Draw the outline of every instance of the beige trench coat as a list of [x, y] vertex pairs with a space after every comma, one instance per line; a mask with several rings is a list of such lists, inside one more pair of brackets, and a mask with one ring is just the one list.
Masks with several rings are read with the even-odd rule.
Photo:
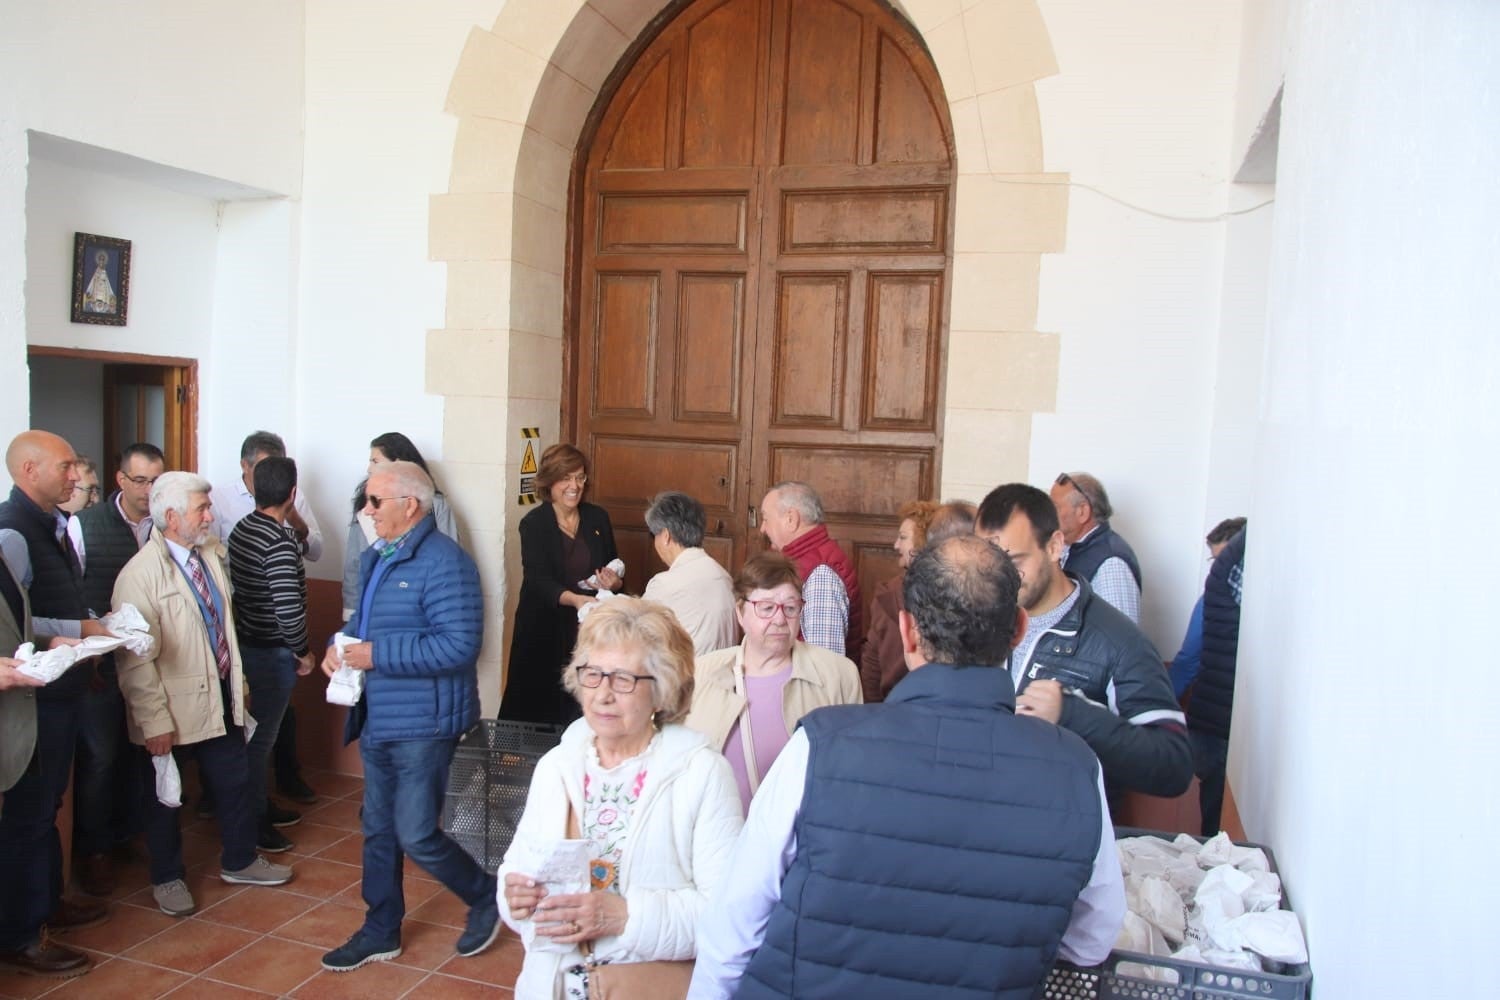
[[[114, 610], [129, 602], [141, 612], [158, 644], [152, 658], [146, 660], [122, 648], [116, 655], [118, 679], [127, 709], [127, 725], [131, 741], [140, 745], [150, 738], [175, 731], [177, 744], [193, 744], [225, 734], [223, 706], [214, 650], [191, 584], [174, 560], [162, 533], [156, 530], [120, 573], [112, 596]], [[224, 624], [231, 652], [232, 717], [235, 724], [244, 726], [247, 692], [235, 630], [224, 546], [214, 537], [200, 548], [200, 556], [225, 605]]]

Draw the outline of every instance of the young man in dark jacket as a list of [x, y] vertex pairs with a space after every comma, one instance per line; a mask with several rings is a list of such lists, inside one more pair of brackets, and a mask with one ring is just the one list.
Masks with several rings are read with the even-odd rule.
[[1029, 616], [1027, 631], [1011, 657], [1011, 673], [1017, 689], [1017, 710], [1063, 726], [1080, 735], [1097, 754], [1112, 792], [1127, 788], [1167, 798], [1183, 793], [1192, 781], [1193, 767], [1183, 714], [1175, 699], [1163, 661], [1148, 639], [1125, 615], [1098, 597], [1086, 581], [1062, 570], [1060, 561], [1064, 543], [1053, 502], [1045, 492], [1025, 484], [1009, 484], [993, 489], [980, 506], [976, 532], [1010, 555], [1022, 575], [1021, 601]]

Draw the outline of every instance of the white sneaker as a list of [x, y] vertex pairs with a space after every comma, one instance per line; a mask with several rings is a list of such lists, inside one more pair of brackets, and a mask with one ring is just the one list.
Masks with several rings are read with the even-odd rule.
[[173, 916], [183, 916], [193, 913], [197, 906], [188, 888], [183, 880], [179, 879], [153, 886], [153, 897], [163, 913]]
[[258, 854], [251, 863], [241, 870], [223, 870], [220, 877], [225, 883], [270, 886], [282, 885], [290, 881], [294, 875], [291, 867], [271, 863]]

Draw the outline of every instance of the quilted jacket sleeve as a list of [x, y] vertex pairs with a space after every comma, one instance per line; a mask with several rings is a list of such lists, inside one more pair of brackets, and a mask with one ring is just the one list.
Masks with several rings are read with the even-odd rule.
[[696, 932], [706, 903], [720, 883], [743, 821], [741, 804], [729, 764], [719, 753], [701, 750], [675, 787], [672, 822], [682, 827], [677, 839], [690, 867], [687, 886], [671, 889], [634, 885], [626, 893], [629, 918], [619, 942], [639, 960], [686, 960], [696, 956]]
[[1108, 782], [1155, 796], [1174, 797], [1186, 791], [1193, 777], [1192, 755], [1180, 708], [1173, 694], [1169, 677], [1156, 650], [1145, 636], [1137, 632], [1127, 641], [1121, 641], [1111, 672], [1114, 702], [1118, 713], [1075, 697], [1065, 698], [1060, 724], [1081, 736], [1099, 758]]
[[[477, 568], [472, 558], [447, 537], [433, 533], [422, 547], [437, 545], [436, 557], [427, 559], [420, 588], [396, 589], [391, 607], [376, 607], [380, 614], [372, 613], [372, 622], [395, 622], [397, 627], [383, 628], [373, 640], [374, 669], [393, 676], [431, 676], [471, 669], [480, 651], [483, 633], [482, 593]], [[382, 591], [392, 592], [390, 577], [382, 581]]]

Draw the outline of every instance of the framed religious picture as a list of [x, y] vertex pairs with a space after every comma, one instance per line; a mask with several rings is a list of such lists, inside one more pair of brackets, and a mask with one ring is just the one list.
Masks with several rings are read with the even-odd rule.
[[127, 322], [131, 245], [130, 240], [75, 232], [74, 263], [72, 290], [72, 322], [124, 326]]

